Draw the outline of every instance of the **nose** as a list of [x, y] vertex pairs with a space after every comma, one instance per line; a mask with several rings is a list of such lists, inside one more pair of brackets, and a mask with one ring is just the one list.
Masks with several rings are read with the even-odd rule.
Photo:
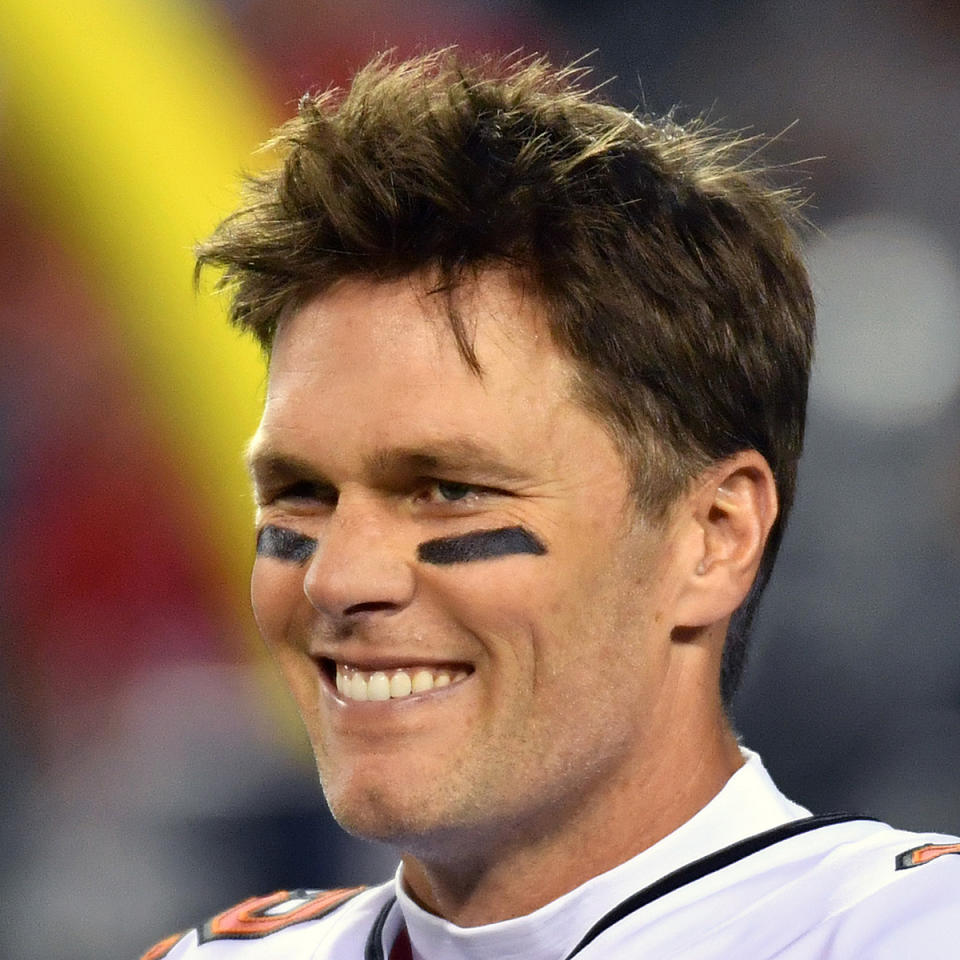
[[349, 619], [375, 613], [392, 614], [404, 609], [412, 600], [415, 590], [413, 564], [395, 518], [391, 518], [387, 511], [372, 504], [347, 502], [343, 496], [326, 524], [304, 577], [304, 593], [314, 608], [336, 620]]

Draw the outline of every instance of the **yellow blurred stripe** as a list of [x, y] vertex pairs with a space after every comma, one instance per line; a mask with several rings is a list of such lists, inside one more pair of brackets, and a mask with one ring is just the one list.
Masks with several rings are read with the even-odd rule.
[[272, 119], [222, 30], [203, 3], [168, 0], [1, 0], [0, 5], [0, 144], [33, 208], [65, 238], [120, 321], [116, 334], [125, 342], [134, 370], [156, 400], [156, 420], [173, 455], [179, 456], [210, 529], [202, 531], [220, 546], [225, 589], [237, 609], [245, 609], [252, 538], [252, 510], [241, 462], [242, 449], [258, 418], [264, 372], [256, 347], [227, 328], [218, 299], [191, 291], [192, 245], [235, 205], [238, 174], [252, 164], [251, 152], [268, 133]]

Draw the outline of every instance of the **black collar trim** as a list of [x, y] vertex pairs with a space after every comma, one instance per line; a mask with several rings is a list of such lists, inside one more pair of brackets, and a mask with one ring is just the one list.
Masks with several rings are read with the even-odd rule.
[[787, 823], [742, 840], [677, 869], [627, 898], [601, 918], [587, 933], [564, 960], [570, 960], [605, 931], [626, 917], [652, 902], [680, 888], [786, 839], [824, 827], [846, 822], [875, 819], [866, 817], [843, 814], [831, 814], [805, 818]]
[[391, 896], [378, 913], [367, 939], [364, 952], [364, 960], [384, 960], [382, 941], [383, 930], [388, 916], [396, 901], [396, 896]]
[[[652, 902], [678, 889], [784, 840], [824, 827], [847, 822], [873, 820], [873, 818], [843, 814], [829, 814], [796, 820], [744, 839], [675, 870], [627, 898], [601, 918], [586, 934], [564, 960], [571, 960], [601, 934], [626, 917]], [[364, 960], [384, 960], [382, 937], [387, 918], [397, 899], [392, 896], [380, 910], [369, 933], [365, 947]]]

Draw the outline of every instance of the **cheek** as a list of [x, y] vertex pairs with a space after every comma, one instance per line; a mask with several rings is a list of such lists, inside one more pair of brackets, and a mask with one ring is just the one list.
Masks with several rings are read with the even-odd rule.
[[251, 596], [254, 613], [261, 635], [270, 655], [286, 682], [313, 739], [312, 717], [317, 708], [319, 676], [316, 666], [306, 653], [303, 638], [307, 634], [299, 620], [304, 616], [302, 611], [309, 606], [304, 596], [300, 569], [290, 565], [258, 560], [254, 565], [251, 581]]
[[305, 602], [302, 575], [299, 569], [290, 565], [258, 559], [254, 564], [251, 579], [251, 602], [255, 618], [264, 640], [268, 645], [273, 646], [283, 642], [293, 627], [297, 613]]
[[487, 563], [465, 564], [425, 573], [422, 581], [439, 602], [458, 630], [472, 635], [495, 668], [494, 675], [499, 677], [504, 669], [510, 677], [525, 676], [524, 685], [529, 686], [531, 673], [540, 674], [542, 661], [553, 660], [557, 653], [558, 640], [566, 635], [570, 609], [567, 591], [550, 556], [536, 557], [507, 557]]
[[522, 557], [506, 557], [488, 562], [455, 564], [445, 567], [422, 567], [421, 582], [453, 612], [464, 619], [483, 618], [509, 617], [524, 610], [536, 608], [550, 589], [550, 579], [546, 558]]

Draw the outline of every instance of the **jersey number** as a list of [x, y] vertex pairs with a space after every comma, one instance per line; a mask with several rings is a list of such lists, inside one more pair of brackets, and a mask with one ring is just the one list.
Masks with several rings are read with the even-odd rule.
[[265, 937], [291, 925], [322, 917], [350, 898], [362, 891], [364, 886], [323, 891], [311, 890], [281, 891], [265, 896], [251, 898], [223, 912], [205, 923], [198, 933], [200, 943], [221, 939], [256, 939]]

